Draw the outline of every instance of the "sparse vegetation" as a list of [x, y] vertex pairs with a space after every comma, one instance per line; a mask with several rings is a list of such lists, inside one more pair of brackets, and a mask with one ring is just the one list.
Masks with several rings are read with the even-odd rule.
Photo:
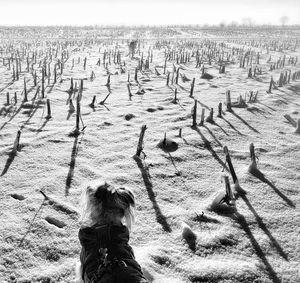
[[74, 267], [79, 258], [78, 229], [78, 206], [81, 188], [93, 179], [103, 178], [134, 189], [137, 202], [137, 222], [130, 237], [137, 259], [152, 282], [298, 282], [297, 268], [300, 261], [296, 248], [299, 224], [297, 211], [300, 201], [298, 189], [300, 160], [299, 145], [300, 121], [299, 116], [299, 85], [300, 27], [286, 25], [288, 19], [280, 19], [282, 26], [257, 26], [249, 17], [240, 25], [236, 22], [219, 26], [109, 27], [0, 27], [0, 159], [2, 196], [0, 202], [2, 216], [0, 252], [0, 282], [72, 282], [75, 275]]

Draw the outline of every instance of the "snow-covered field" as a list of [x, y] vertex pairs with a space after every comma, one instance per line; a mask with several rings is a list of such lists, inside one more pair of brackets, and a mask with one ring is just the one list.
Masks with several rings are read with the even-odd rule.
[[[137, 202], [136, 221], [130, 242], [147, 276], [154, 282], [300, 282], [300, 196], [300, 135], [295, 132], [297, 128], [282, 115], [288, 115], [295, 123], [300, 117], [300, 81], [292, 76], [299, 71], [300, 29], [244, 30], [200, 30], [195, 28], [129, 29], [54, 28], [0, 28], [0, 220], [0, 282], [73, 282], [75, 278], [75, 266], [79, 259], [78, 223], [79, 199], [81, 191], [91, 180], [101, 178], [118, 185], [127, 186], [134, 190]], [[225, 192], [224, 175], [228, 175], [235, 198], [236, 211], [224, 214], [214, 211], [210, 206], [219, 192]], [[75, 137], [69, 134], [75, 129], [76, 112], [69, 112], [71, 98], [76, 109], [76, 99], [80, 91], [68, 93], [72, 77], [78, 88], [83, 80], [80, 127], [81, 133]], [[235, 189], [224, 153], [223, 146], [228, 147], [240, 187]], [[229, 89], [233, 103], [241, 96], [246, 103], [245, 107], [232, 107], [233, 112], [226, 111], [225, 94]], [[259, 174], [249, 174], [248, 169], [251, 162], [249, 145], [254, 144]], [[141, 158], [134, 158], [142, 125], [147, 125]], [[157, 146], [166, 133], [166, 137], [179, 145], [163, 150]], [[206, 122], [199, 126], [202, 108], [207, 118], [210, 108], [214, 109], [213, 123]], [[197, 99], [197, 127], [192, 127], [192, 110]], [[280, 73], [290, 74], [290, 82], [279, 86]], [[138, 40], [133, 59], [129, 52], [129, 42]], [[16, 60], [22, 64], [18, 79], [13, 80], [13, 73], [16, 69]], [[43, 65], [46, 69], [44, 98], [41, 97]], [[13, 149], [18, 130], [22, 130], [19, 147]], [[47, 119], [46, 98], [50, 100], [51, 118]], [[271, 75], [277, 86], [268, 93]], [[205, 73], [212, 75], [212, 79], [201, 78], [203, 65]], [[144, 64], [137, 72], [138, 84], [134, 78], [136, 69], [142, 60]], [[222, 117], [217, 117], [219, 102], [223, 105]], [[250, 91], [258, 95], [255, 101], [249, 102]], [[194, 237], [183, 237], [183, 232], [191, 230]], [[194, 95], [190, 96], [191, 84], [195, 77]], [[57, 82], [53, 83], [55, 64], [57, 69]], [[225, 73], [219, 73], [219, 65], [225, 65]], [[88, 106], [96, 95], [95, 108]], [[24, 102], [24, 79], [28, 101]], [[179, 67], [178, 85], [174, 80]], [[245, 68], [239, 67], [245, 56]], [[110, 87], [105, 86], [110, 73]], [[252, 78], [248, 76], [252, 61]], [[33, 78], [35, 71], [37, 75], [36, 87]], [[128, 84], [133, 97], [128, 97]], [[178, 101], [173, 101], [176, 88]], [[119, 54], [122, 67], [116, 62]], [[63, 60], [63, 74], [59, 67]], [[168, 71], [170, 82], [166, 86]], [[270, 65], [277, 67], [270, 72]], [[149, 68], [144, 65], [149, 59]], [[101, 103], [109, 93], [105, 103]]]

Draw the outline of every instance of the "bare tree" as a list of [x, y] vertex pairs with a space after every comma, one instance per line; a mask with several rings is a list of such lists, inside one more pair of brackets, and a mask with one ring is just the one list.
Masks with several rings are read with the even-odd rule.
[[281, 16], [279, 20], [283, 27], [289, 20], [288, 16], [282, 16], [282, 18]]

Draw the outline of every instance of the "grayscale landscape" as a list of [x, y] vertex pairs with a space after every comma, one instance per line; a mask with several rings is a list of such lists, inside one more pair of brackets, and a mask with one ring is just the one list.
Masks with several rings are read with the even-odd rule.
[[[298, 1], [257, 1], [249, 2], [249, 11], [273, 9], [275, 15], [255, 18], [255, 14], [247, 13], [247, 4], [237, 4], [244, 13], [237, 17], [232, 7], [237, 1], [228, 1], [228, 10], [224, 9], [224, 18], [216, 17], [209, 21], [214, 13], [206, 3], [203, 10], [191, 11], [203, 1], [186, 1], [182, 12], [183, 1], [167, 2], [129, 1], [123, 12], [117, 9], [126, 1], [103, 1], [107, 11], [94, 12], [100, 1], [61, 1], [62, 7], [69, 7], [69, 14], [62, 20], [58, 1], [39, 3], [28, 1], [28, 11], [17, 10], [15, 23], [8, 20], [14, 18], [13, 7], [22, 8], [26, 1], [16, 1], [1, 3], [3, 16], [0, 22], [0, 242], [0, 283], [55, 282], [76, 282], [76, 267], [79, 261], [80, 245], [78, 238], [81, 190], [92, 180], [103, 179], [116, 185], [132, 188], [136, 199], [136, 221], [130, 236], [130, 243], [147, 280], [156, 283], [214, 282], [300, 282], [300, 62], [300, 23], [295, 16], [300, 10]], [[45, 14], [49, 7], [59, 8], [56, 19], [54, 9], [51, 18]], [[219, 16], [218, 2], [222, 8], [227, 1], [213, 1]], [[128, 16], [118, 21], [115, 16], [128, 12]], [[72, 11], [72, 5], [88, 7]], [[113, 16], [106, 22], [106, 12]], [[87, 9], [91, 10], [90, 22]], [[36, 23], [32, 13], [37, 15]]]

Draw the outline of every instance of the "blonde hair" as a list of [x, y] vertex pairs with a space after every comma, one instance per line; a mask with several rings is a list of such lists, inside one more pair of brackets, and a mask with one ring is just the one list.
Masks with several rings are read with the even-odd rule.
[[124, 223], [130, 231], [135, 219], [135, 198], [133, 193], [130, 189], [122, 187], [120, 188], [116, 188], [113, 186], [102, 180], [97, 180], [92, 183], [83, 189], [80, 200], [81, 212], [79, 220], [82, 227], [89, 227], [94, 225], [98, 223], [103, 223], [107, 219], [107, 215], [117, 214], [121, 216]]

